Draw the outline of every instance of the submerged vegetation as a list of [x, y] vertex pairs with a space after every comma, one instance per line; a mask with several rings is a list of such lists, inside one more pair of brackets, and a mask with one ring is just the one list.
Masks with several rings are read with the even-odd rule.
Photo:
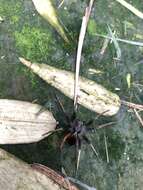
[[[55, 93], [60, 96], [67, 112], [72, 112], [72, 102], [58, 91], [48, 85], [19, 63], [18, 57], [21, 56], [26, 58], [33, 62], [45, 63], [61, 69], [69, 70], [73, 71], [76, 55], [75, 50], [77, 45], [79, 32], [81, 25], [81, 21], [86, 4], [86, 1], [78, 0], [64, 1], [60, 8], [58, 8], [59, 1], [55, 0], [52, 2], [57, 9], [58, 17], [60, 21], [68, 30], [64, 30], [70, 37], [71, 43], [67, 44], [54, 29], [44, 20], [38, 14], [30, 0], [12, 0], [10, 1], [0, 0], [0, 16], [3, 20], [0, 24], [0, 62], [1, 66], [0, 75], [0, 86], [1, 90], [0, 95], [1, 98], [10, 98], [31, 101], [35, 100], [41, 104], [46, 104], [48, 109], [52, 112], [61, 126], [63, 122], [63, 117], [57, 108], [55, 103], [53, 94]], [[95, 2], [87, 30], [81, 59], [81, 75], [102, 85], [113, 92], [118, 94], [121, 99], [141, 104], [143, 103], [143, 63], [142, 58], [143, 48], [141, 45], [143, 42], [143, 29], [142, 20], [117, 2], [117, 1], [102, 0]], [[94, 186], [98, 189], [106, 190], [110, 189], [141, 190], [143, 181], [142, 179], [143, 169], [143, 155], [142, 151], [143, 141], [142, 126], [138, 119], [133, 110], [121, 105], [120, 111], [114, 117], [110, 118], [101, 117], [92, 124], [95, 126], [95, 132], [89, 135], [92, 142], [99, 153], [99, 159], [95, 156], [89, 147], [83, 145], [77, 178], [90, 186]], [[59, 149], [60, 135], [54, 134], [43, 141], [39, 143], [28, 145], [2, 146], [6, 149], [29, 163], [35, 162], [39, 162], [58, 170], [62, 169], [59, 160]], [[72, 148], [67, 143], [62, 152], [62, 164], [67, 174], [74, 177], [75, 156], [73, 146]], [[96, 114], [79, 105], [78, 116], [83, 120], [95, 119]], [[137, 8], [143, 11], [143, 5], [140, 0], [132, 0], [131, 3]], [[97, 129], [101, 124], [112, 121], [115, 122], [114, 126]], [[128, 40], [130, 41], [139, 42], [140, 45], [131, 44], [118, 41], [118, 39]], [[109, 158], [107, 159], [106, 144], [107, 142], [108, 154]], [[102, 37], [111, 36], [112, 40]], [[88, 72], [94, 70], [99, 72]], [[138, 113], [142, 116], [141, 112]]]

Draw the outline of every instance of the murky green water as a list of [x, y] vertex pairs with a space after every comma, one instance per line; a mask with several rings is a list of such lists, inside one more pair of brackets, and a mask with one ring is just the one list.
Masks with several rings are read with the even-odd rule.
[[[51, 87], [36, 76], [26, 68], [19, 62], [18, 57], [22, 56], [32, 61], [47, 63], [54, 66], [68, 70], [73, 70], [75, 61], [77, 41], [84, 9], [86, 5], [86, 1], [65, 0], [64, 4], [58, 11], [59, 16], [63, 24], [68, 30], [68, 34], [72, 40], [70, 45], [66, 45], [62, 39], [47, 22], [40, 17], [35, 10], [30, 0], [0, 0], [0, 15], [4, 20], [0, 25], [0, 98], [5, 98], [30, 101], [37, 100], [38, 103], [43, 105], [46, 103], [48, 109], [52, 111], [58, 121], [62, 124], [64, 121], [64, 116], [58, 112], [53, 93], [56, 93], [61, 99], [68, 113], [72, 115], [72, 101], [67, 98], [59, 92]], [[115, 1], [107, 0], [102, 0], [95, 2], [85, 40], [83, 49], [81, 65], [81, 74], [90, 79], [94, 80], [119, 95], [121, 99], [134, 102], [141, 104], [143, 103], [143, 47], [135, 46], [120, 42], [119, 44], [121, 51], [121, 60], [116, 60], [117, 54], [113, 43], [109, 43], [103, 57], [99, 55], [105, 39], [94, 34], [108, 35], [107, 24], [114, 30], [119, 38], [143, 42], [143, 21], [134, 15]], [[118, 114], [111, 118], [106, 118], [102, 117], [94, 122], [94, 126], [111, 121], [117, 121], [114, 126], [98, 130], [94, 133], [88, 135], [99, 153], [99, 158], [96, 157], [88, 146], [84, 145], [82, 147], [81, 159], [77, 177], [79, 180], [100, 190], [116, 189], [123, 190], [141, 190], [143, 183], [143, 132], [142, 127], [133, 112], [123, 105]], [[38, 162], [46, 165], [57, 170], [61, 169], [59, 145], [62, 140], [56, 134], [41, 142], [29, 145], [23, 145], [3, 146], [6, 149], [29, 163]], [[68, 175], [74, 177], [75, 173], [75, 149], [66, 144], [62, 154], [62, 163]], [[79, 117], [84, 120], [94, 119], [96, 114], [89, 111], [82, 107], [79, 107]], [[141, 0], [132, 0], [130, 3], [143, 11], [143, 5]], [[104, 135], [106, 135], [109, 154], [109, 163], [107, 163], [104, 139]], [[93, 69], [100, 70], [100, 73], [90, 73], [88, 69]], [[60, 1], [55, 0], [53, 5], [58, 6]], [[127, 76], [131, 76], [130, 82], [127, 82]]]

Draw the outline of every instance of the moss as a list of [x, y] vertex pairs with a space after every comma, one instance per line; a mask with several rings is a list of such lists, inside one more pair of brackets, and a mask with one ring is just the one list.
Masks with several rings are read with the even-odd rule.
[[52, 37], [50, 32], [48, 33], [47, 33], [36, 27], [24, 26], [22, 29], [22, 31], [15, 31], [14, 34], [16, 42], [16, 46], [19, 50], [21, 55], [31, 60], [41, 61], [41, 59], [46, 61], [48, 59], [51, 57], [53, 49], [54, 41]]
[[17, 1], [17, 2], [13, 0], [6, 2], [8, 1], [2, 0], [0, 2], [0, 13], [1, 15], [6, 17], [10, 19], [12, 18], [10, 17], [18, 14], [22, 11], [22, 3], [21, 1]]
[[14, 15], [11, 17], [11, 24], [17, 24], [18, 23], [20, 18], [18, 17], [20, 16]]

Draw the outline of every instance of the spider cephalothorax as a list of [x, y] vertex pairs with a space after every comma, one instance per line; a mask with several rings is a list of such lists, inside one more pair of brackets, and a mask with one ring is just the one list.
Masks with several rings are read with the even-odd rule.
[[86, 138], [87, 138], [86, 136], [87, 130], [85, 125], [83, 124], [85, 123], [76, 118], [75, 118], [69, 122], [66, 128], [68, 128], [65, 131], [65, 136], [61, 144], [61, 149], [62, 147], [67, 140], [69, 142], [70, 139], [71, 143], [69, 144], [78, 144], [78, 142], [80, 147], [81, 141]]

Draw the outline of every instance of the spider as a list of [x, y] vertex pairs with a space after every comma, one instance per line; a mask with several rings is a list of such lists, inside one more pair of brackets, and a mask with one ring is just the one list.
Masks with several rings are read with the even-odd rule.
[[72, 145], [75, 145], [76, 149], [76, 171], [78, 170], [80, 158], [81, 151], [81, 147], [83, 142], [87, 143], [91, 148], [95, 155], [98, 156], [98, 154], [93, 145], [87, 136], [87, 133], [93, 129], [93, 128], [86, 127], [89, 126], [94, 122], [92, 120], [87, 122], [82, 121], [78, 119], [75, 110], [73, 113], [71, 117], [69, 117], [65, 111], [63, 106], [58, 97], [56, 95], [56, 98], [60, 108], [62, 111], [65, 117], [66, 121], [66, 126], [64, 130], [65, 134], [65, 135], [61, 143], [60, 148], [62, 150], [65, 143], [66, 142], [67, 142]]
[[[70, 118], [68, 114], [67, 114], [59, 98], [55, 95], [58, 106], [62, 112], [65, 118], [65, 127], [64, 129], [60, 127], [58, 124], [56, 130], [48, 132], [48, 135], [49, 133], [53, 134], [53, 132], [62, 131], [64, 130], [65, 135], [60, 145], [60, 150], [62, 150], [65, 143], [67, 142], [71, 145], [75, 145], [76, 149], [76, 172], [78, 171], [80, 158], [81, 152], [81, 147], [83, 143], [84, 142], [90, 146], [94, 154], [98, 157], [98, 154], [96, 150], [90, 140], [87, 136], [87, 133], [94, 130], [95, 132], [95, 129], [91, 127], [87, 127], [89, 126], [94, 122], [91, 120], [87, 122], [82, 121], [78, 119], [75, 110]], [[100, 128], [110, 125], [114, 124], [114, 122], [110, 122], [100, 126]], [[97, 117], [96, 119], [105, 113], [105, 111], [98, 116]], [[48, 137], [47, 133], [43, 135], [46, 137], [47, 135]], [[108, 111], [107, 109], [106, 113]]]

